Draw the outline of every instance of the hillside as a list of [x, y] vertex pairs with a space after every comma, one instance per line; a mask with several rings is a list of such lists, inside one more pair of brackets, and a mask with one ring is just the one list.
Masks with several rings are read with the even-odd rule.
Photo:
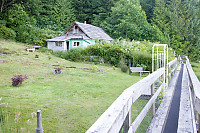
[[83, 23], [84, 22], [103, 28], [107, 34], [111, 36], [114, 39], [125, 39], [139, 41], [149, 40], [151, 42], [159, 42], [162, 44], [166, 44], [175, 50], [178, 55], [187, 55], [190, 59], [192, 61], [198, 62], [200, 57], [200, 37], [200, 27], [199, 23], [200, 17], [200, 7], [199, 9], [200, 1], [198, 0], [173, 0], [168, 1], [164, 0], [94, 0], [47, 0], [0, 0], [0, 38], [16, 40], [20, 42], [36, 45], [46, 46], [46, 40], [63, 34], [75, 21]]
[[[122, 92], [125, 89], [141, 79], [139, 76], [130, 75], [126, 73], [122, 73], [117, 67], [115, 70], [110, 66], [102, 65], [96, 65], [101, 72], [94, 72], [88, 69], [91, 69], [95, 66], [91, 63], [71, 62], [54, 56], [47, 52], [46, 53], [34, 52], [27, 52], [25, 48], [32, 47], [22, 43], [17, 43], [12, 41], [0, 40], [0, 108], [0, 118], [1, 122], [0, 127], [0, 131], [6, 131], [15, 132], [19, 131], [24, 132], [35, 132], [36, 126], [36, 118], [35, 113], [38, 109], [42, 111], [42, 119], [44, 132], [68, 132], [70, 133], [85, 132]], [[28, 75], [28, 79], [24, 81], [21, 86], [13, 87], [11, 79], [14, 74]], [[54, 75], [54, 69], [56, 66], [51, 65], [62, 65], [63, 70], [62, 74]], [[35, 58], [35, 55], [39, 55], [39, 58]], [[75, 68], [69, 68], [71, 67], [77, 67]]]

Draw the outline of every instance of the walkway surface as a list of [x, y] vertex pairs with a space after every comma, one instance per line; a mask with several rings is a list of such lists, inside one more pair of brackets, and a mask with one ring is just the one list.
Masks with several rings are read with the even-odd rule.
[[178, 78], [175, 89], [171, 105], [168, 116], [165, 127], [163, 133], [177, 133], [178, 124], [179, 116], [180, 101], [181, 93], [182, 82], [183, 72], [183, 66], [184, 66], [182, 63], [181, 68]]
[[166, 95], [155, 114], [147, 130], [147, 133], [196, 133], [195, 119], [194, 116], [192, 100], [190, 95], [189, 82], [189, 78], [187, 70], [186, 65], [182, 64], [183, 65], [179, 66], [176, 72], [171, 80], [168, 88], [166, 91]]

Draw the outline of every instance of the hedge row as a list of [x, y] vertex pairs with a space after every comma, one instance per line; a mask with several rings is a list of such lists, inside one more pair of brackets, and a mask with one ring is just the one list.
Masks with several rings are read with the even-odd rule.
[[133, 63], [135, 67], [136, 66], [142, 66], [145, 68], [143, 69], [151, 70], [152, 58], [151, 54], [146, 52], [147, 51], [135, 51], [125, 50], [121, 47], [119, 45], [105, 44], [94, 44], [96, 45], [92, 45], [84, 49], [80, 48], [76, 48], [69, 50], [71, 51], [63, 52], [54, 52], [53, 54], [59, 57], [69, 60], [69, 59], [73, 61], [92, 61], [96, 63], [104, 61], [102, 62], [107, 63], [109, 63], [114, 66], [118, 67], [124, 65], [129, 65], [130, 60], [132, 65]]

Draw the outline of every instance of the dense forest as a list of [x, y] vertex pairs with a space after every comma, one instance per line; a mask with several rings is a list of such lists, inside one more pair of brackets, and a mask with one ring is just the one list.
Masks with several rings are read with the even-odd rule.
[[67, 0], [0, 0], [0, 38], [10, 39], [31, 44], [46, 46], [46, 39], [60, 35], [75, 21], [82, 22], [86, 21], [87, 23], [102, 27], [110, 36], [116, 39], [121, 38], [129, 40], [136, 40], [140, 41], [147, 40], [154, 42], [166, 43], [180, 54], [189, 56], [191, 60], [199, 61], [200, 57], [200, 1], [198, 0], [71, 0], [73, 1]]

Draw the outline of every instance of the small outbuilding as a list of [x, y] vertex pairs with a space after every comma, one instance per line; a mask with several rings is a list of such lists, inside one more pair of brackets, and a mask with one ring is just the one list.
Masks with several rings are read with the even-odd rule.
[[56, 37], [51, 39], [46, 40], [47, 42], [47, 48], [52, 50], [55, 51], [66, 51], [72, 49], [70, 48], [75, 48], [79, 47], [83, 48], [89, 46], [87, 45], [91, 45], [95, 44], [95, 39], [103, 40], [109, 43], [113, 40], [108, 34], [106, 34], [102, 28], [89, 24], [77, 22], [74, 22], [65, 33], [61, 36]]

